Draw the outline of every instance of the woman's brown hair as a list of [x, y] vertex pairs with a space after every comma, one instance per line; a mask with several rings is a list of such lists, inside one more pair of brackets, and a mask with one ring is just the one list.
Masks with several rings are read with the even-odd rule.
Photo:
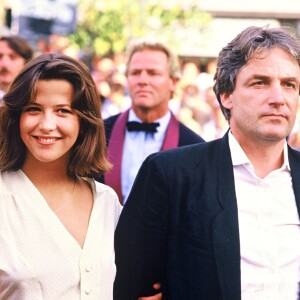
[[74, 98], [72, 104], [72, 108], [78, 115], [80, 119], [80, 131], [77, 140], [71, 150], [68, 166], [68, 172], [71, 177], [75, 175], [91, 177], [98, 176], [109, 170], [111, 166], [106, 157], [106, 147], [104, 125], [101, 115], [100, 98], [98, 91], [89, 70], [85, 64], [66, 55], [53, 53], [43, 54], [29, 61], [13, 82], [9, 90], [4, 97], [4, 105], [0, 122], [1, 137], [0, 148], [0, 169], [3, 171], [9, 170], [14, 171], [22, 167], [27, 150], [20, 136], [20, 116], [23, 109], [28, 103], [35, 101], [37, 84], [39, 80], [66, 80], [72, 84], [74, 91]]

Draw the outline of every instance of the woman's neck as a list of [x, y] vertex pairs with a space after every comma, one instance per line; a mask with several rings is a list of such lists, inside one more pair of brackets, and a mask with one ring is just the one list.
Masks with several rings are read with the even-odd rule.
[[26, 174], [29, 179], [35, 183], [39, 183], [41, 184], [44, 182], [50, 183], [51, 182], [60, 182], [58, 181], [64, 182], [70, 180], [70, 176], [68, 176], [67, 171], [67, 163], [62, 161], [44, 162], [39, 161], [31, 159], [26, 159], [22, 167], [21, 166], [22, 171]]

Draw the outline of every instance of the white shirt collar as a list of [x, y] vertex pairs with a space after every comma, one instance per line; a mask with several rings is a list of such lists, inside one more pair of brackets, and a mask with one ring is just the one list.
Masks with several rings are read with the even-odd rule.
[[[233, 166], [236, 166], [244, 164], [248, 164], [252, 165], [250, 161], [241, 147], [231, 132], [230, 130], [229, 133], [229, 145], [231, 153], [232, 160]], [[288, 154], [287, 143], [286, 141], [284, 144], [284, 161], [282, 166], [281, 169], [288, 168], [286, 169], [290, 170], [290, 166], [288, 158]]]

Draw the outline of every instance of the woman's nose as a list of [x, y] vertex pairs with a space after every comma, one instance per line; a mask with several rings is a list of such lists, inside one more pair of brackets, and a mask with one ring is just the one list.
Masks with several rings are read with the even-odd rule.
[[54, 115], [50, 113], [46, 113], [42, 115], [41, 118], [39, 125], [39, 127], [41, 130], [48, 131], [54, 130], [56, 127], [55, 116], [52, 116]]

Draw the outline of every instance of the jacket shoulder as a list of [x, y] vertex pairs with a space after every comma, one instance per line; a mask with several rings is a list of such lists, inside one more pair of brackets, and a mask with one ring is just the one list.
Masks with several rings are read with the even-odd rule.
[[203, 138], [190, 129], [180, 122], [179, 123], [179, 146], [190, 145], [190, 144], [201, 143], [205, 141]]
[[214, 161], [216, 161], [219, 154], [222, 149], [222, 139], [219, 139], [208, 142], [198, 142], [194, 144], [186, 145], [179, 147], [155, 153], [149, 156], [148, 160], [152, 161], [151, 164], [153, 163], [159, 165], [178, 166], [187, 167], [200, 165], [206, 164], [210, 164]]
[[107, 145], [110, 138], [112, 130], [116, 121], [120, 115], [121, 114], [117, 114], [117, 115], [112, 116], [108, 118], [104, 119], [104, 123], [106, 139], [106, 143]]

